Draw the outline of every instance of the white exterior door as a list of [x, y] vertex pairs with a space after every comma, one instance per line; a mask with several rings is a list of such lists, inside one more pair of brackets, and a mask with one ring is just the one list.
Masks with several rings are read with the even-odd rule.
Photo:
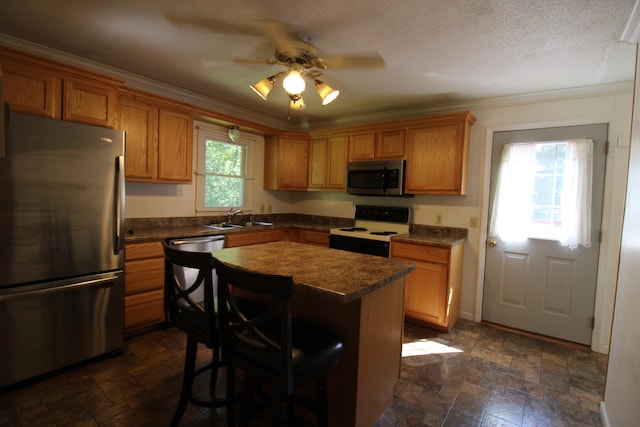
[[[491, 178], [490, 206], [493, 206], [502, 151], [505, 144], [512, 143], [560, 141], [577, 138], [587, 138], [593, 140], [593, 184], [591, 210], [591, 246], [587, 248], [579, 245], [574, 249], [564, 246], [556, 239], [535, 234], [527, 235], [525, 239], [505, 240], [488, 235], [485, 270], [482, 320], [494, 323], [587, 345], [591, 342], [595, 297], [606, 156], [607, 124], [501, 132], [494, 133]], [[523, 220], [535, 223], [556, 222], [559, 218], [551, 212], [557, 208], [558, 198], [553, 191], [541, 205], [542, 196], [534, 192], [536, 211]], [[543, 180], [555, 188], [562, 185], [560, 175], [546, 174], [548, 167], [538, 165], [535, 172], [539, 175], [528, 182], [536, 181], [538, 186]], [[547, 143], [544, 149], [555, 150], [554, 144]]]

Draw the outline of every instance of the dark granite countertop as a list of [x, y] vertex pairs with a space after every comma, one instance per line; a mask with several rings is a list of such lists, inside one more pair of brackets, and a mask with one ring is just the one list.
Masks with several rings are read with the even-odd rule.
[[[125, 242], [129, 243], [153, 240], [162, 240], [172, 238], [179, 238], [230, 234], [282, 229], [297, 229], [327, 232], [334, 227], [353, 226], [353, 219], [320, 217], [305, 215], [276, 215], [256, 219], [256, 221], [265, 221], [272, 222], [272, 226], [255, 225], [248, 227], [218, 230], [206, 226], [211, 222], [211, 217], [187, 218], [177, 218], [135, 219], [127, 220], [126, 227]], [[433, 245], [448, 247], [463, 243], [466, 239], [467, 229], [413, 224], [409, 234], [396, 235], [391, 238], [392, 242], [398, 242]]]
[[415, 264], [409, 261], [390, 259], [286, 241], [280, 241], [269, 243], [223, 249], [215, 252], [214, 256], [224, 263], [257, 272], [292, 276], [297, 287], [295, 292], [302, 291], [320, 293], [341, 303], [345, 303], [359, 299], [364, 295], [415, 270]]

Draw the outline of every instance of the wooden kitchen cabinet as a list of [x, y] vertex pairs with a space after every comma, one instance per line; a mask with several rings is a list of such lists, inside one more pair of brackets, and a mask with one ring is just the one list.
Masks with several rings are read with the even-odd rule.
[[151, 181], [157, 179], [158, 151], [158, 128], [159, 110], [157, 106], [131, 99], [121, 98], [119, 102], [120, 118], [120, 128], [126, 132], [126, 148], [125, 163], [126, 179], [132, 181]]
[[296, 242], [326, 247], [330, 246], [329, 245], [329, 233], [325, 232], [310, 230], [296, 230]]
[[405, 157], [405, 133], [404, 129], [394, 129], [384, 131], [365, 133], [358, 133], [350, 135], [349, 150], [349, 161], [362, 161], [380, 159], [397, 159]]
[[346, 168], [348, 148], [348, 136], [343, 135], [325, 138], [313, 139], [310, 142], [309, 179], [309, 188], [315, 190], [337, 190], [344, 191], [346, 188]]
[[119, 98], [120, 121], [120, 128], [126, 132], [126, 147], [125, 151], [126, 175], [128, 181], [179, 183], [190, 183], [192, 178], [192, 154], [193, 144], [192, 137], [193, 119], [189, 114], [173, 109], [167, 108], [157, 103], [134, 97], [123, 96]]
[[112, 128], [116, 126], [117, 102], [117, 88], [122, 84], [120, 80], [89, 71], [80, 69], [53, 61], [39, 58], [5, 47], [0, 47], [0, 64], [5, 74], [5, 99], [13, 111], [53, 118]]
[[284, 240], [285, 236], [284, 230], [272, 230], [264, 231], [245, 232], [239, 232], [229, 233], [226, 235], [225, 248], [243, 246], [270, 242]]
[[419, 244], [414, 244], [399, 242], [391, 242], [391, 257], [413, 261], [416, 265], [416, 270], [406, 276], [405, 301], [405, 317], [406, 321], [430, 327], [437, 330], [446, 332], [450, 331], [458, 320], [460, 311], [461, 276], [463, 249], [463, 245], [459, 244], [451, 247], [441, 247]]
[[61, 119], [61, 111], [62, 83], [60, 77], [53, 75], [52, 71], [31, 66], [27, 66], [10, 61], [5, 58], [1, 58], [4, 77], [4, 101], [8, 102], [12, 111], [58, 119]]
[[125, 314], [124, 327], [125, 333], [160, 324], [165, 320], [164, 297], [164, 256], [161, 241], [152, 242], [135, 243], [125, 244], [125, 261], [124, 265], [125, 277]]
[[95, 82], [87, 79], [71, 78], [65, 78], [63, 81], [64, 102], [62, 119], [64, 120], [77, 122], [104, 127], [114, 128], [116, 124], [117, 102], [117, 87], [107, 85], [102, 82]]
[[298, 134], [290, 134], [272, 135], [265, 137], [265, 152], [264, 185], [264, 190], [291, 190], [306, 191], [308, 186], [309, 156], [309, 143], [308, 136], [302, 133]]
[[458, 113], [439, 117], [437, 121], [417, 127], [410, 127], [407, 132], [406, 150], [405, 193], [410, 194], [437, 194], [460, 195], [466, 194], [466, 181], [470, 128], [475, 119], [470, 113]]
[[192, 138], [193, 130], [193, 119], [191, 115], [180, 111], [165, 108], [161, 108], [159, 114], [158, 149], [158, 181], [167, 182], [171, 182], [190, 183], [192, 179], [192, 164], [193, 142]]

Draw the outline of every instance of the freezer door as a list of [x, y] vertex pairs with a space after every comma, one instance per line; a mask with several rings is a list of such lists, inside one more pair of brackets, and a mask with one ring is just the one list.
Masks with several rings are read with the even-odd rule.
[[103, 354], [120, 350], [123, 345], [124, 280], [122, 272], [84, 277], [75, 281], [64, 281], [23, 287], [19, 290], [9, 289], [0, 290], [0, 366], [0, 387], [23, 380]]
[[16, 113], [12, 113], [6, 132], [5, 156], [0, 161], [0, 287], [78, 276], [122, 269], [121, 231], [124, 218], [124, 161], [124, 133], [120, 131]]

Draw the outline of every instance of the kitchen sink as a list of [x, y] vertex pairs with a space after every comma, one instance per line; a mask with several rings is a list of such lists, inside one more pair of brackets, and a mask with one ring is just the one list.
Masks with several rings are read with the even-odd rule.
[[222, 223], [218, 224], [214, 224], [206, 225], [204, 226], [206, 227], [218, 230], [226, 230], [236, 228], [241, 228], [244, 226], [240, 225], [227, 223]]
[[270, 222], [256, 221], [258, 222], [254, 222], [253, 225], [268, 226], [272, 226], [273, 224], [274, 223]]

